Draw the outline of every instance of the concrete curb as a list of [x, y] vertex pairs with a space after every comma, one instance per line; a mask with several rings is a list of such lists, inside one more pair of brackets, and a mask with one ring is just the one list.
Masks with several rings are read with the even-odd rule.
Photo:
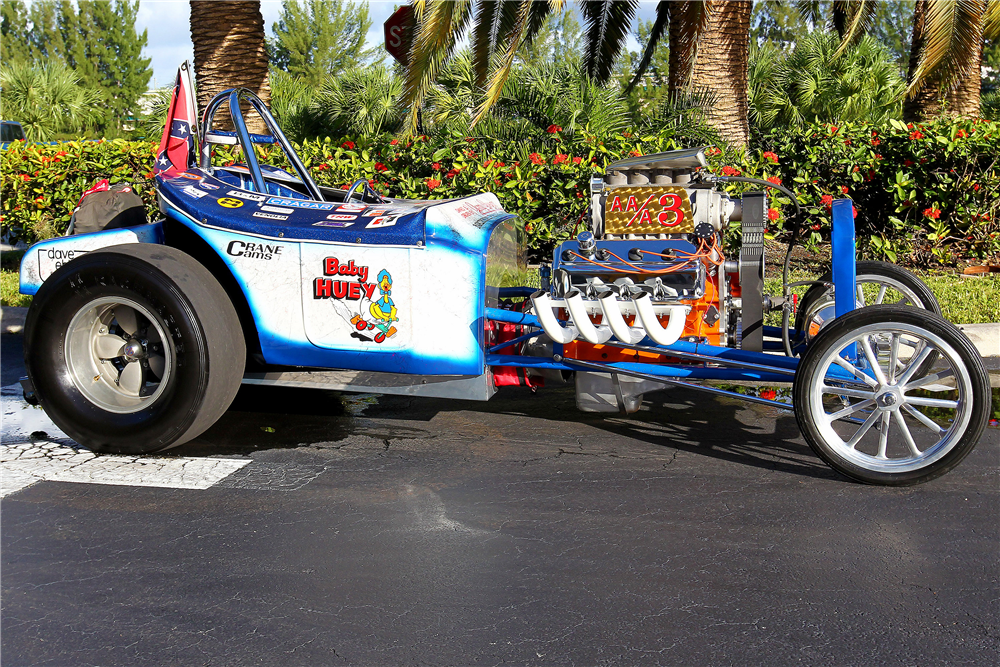
[[17, 334], [22, 333], [28, 308], [26, 307], [8, 307], [0, 308], [0, 322], [2, 322], [2, 332], [5, 334]]

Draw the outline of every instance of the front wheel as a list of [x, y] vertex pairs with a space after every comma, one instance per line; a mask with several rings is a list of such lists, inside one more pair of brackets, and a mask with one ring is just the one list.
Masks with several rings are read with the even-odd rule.
[[953, 324], [926, 310], [903, 306], [871, 306], [834, 319], [812, 340], [798, 368], [793, 387], [795, 413], [803, 435], [816, 454], [840, 473], [861, 482], [886, 485], [909, 485], [931, 480], [954, 468], [975, 447], [987, 424], [991, 405], [989, 377], [976, 348]]
[[206, 268], [180, 250], [160, 245], [134, 244], [93, 251], [64, 265], [44, 282], [32, 302], [25, 325], [25, 363], [40, 404], [56, 425], [77, 442], [97, 452], [144, 455], [182, 444], [203, 432], [227, 410], [239, 387], [245, 363], [245, 344], [237, 314], [225, 291]]

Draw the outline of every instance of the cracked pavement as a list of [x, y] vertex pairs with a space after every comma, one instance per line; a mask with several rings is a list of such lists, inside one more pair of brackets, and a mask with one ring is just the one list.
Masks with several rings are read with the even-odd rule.
[[[864, 665], [993, 665], [999, 650], [1000, 430], [990, 428], [977, 448], [955, 471], [929, 484], [903, 489], [868, 487], [844, 481], [811, 454], [789, 413], [673, 390], [648, 395], [642, 412], [630, 418], [577, 413], [571, 388], [505, 389], [487, 403], [247, 387], [221, 421], [197, 440], [158, 457], [97, 457], [56, 436], [3, 444], [3, 464], [37, 456], [77, 470], [98, 462], [121, 475], [138, 466], [167, 469], [177, 482], [178, 467], [240, 465], [204, 487], [184, 488], [57, 481], [58, 471], [0, 501], [1, 663], [16, 665], [208, 664], [229, 665]], [[3, 335], [3, 387], [19, 375], [20, 336]]]

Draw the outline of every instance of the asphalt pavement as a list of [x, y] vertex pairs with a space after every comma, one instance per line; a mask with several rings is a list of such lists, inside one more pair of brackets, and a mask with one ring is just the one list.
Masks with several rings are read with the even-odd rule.
[[894, 489], [855, 485], [829, 470], [804, 444], [791, 413], [674, 389], [648, 395], [642, 411], [632, 417], [583, 415], [575, 410], [572, 388], [504, 389], [488, 404], [245, 386], [224, 418], [198, 440], [158, 457], [95, 457], [68, 441], [16, 395], [13, 384], [22, 372], [20, 335], [0, 335], [4, 408], [0, 560], [2, 665], [866, 665], [996, 665], [1000, 647], [1000, 487], [1000, 430], [990, 427], [974, 452], [949, 475], [917, 487]]

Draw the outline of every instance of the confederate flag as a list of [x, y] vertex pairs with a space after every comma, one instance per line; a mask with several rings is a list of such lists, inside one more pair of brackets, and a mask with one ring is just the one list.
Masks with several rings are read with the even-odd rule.
[[197, 112], [195, 104], [193, 83], [191, 77], [189, 63], [185, 61], [179, 69], [161, 141], [154, 166], [154, 173], [174, 171], [185, 171], [194, 162], [195, 150], [195, 141], [194, 136], [197, 132]]

